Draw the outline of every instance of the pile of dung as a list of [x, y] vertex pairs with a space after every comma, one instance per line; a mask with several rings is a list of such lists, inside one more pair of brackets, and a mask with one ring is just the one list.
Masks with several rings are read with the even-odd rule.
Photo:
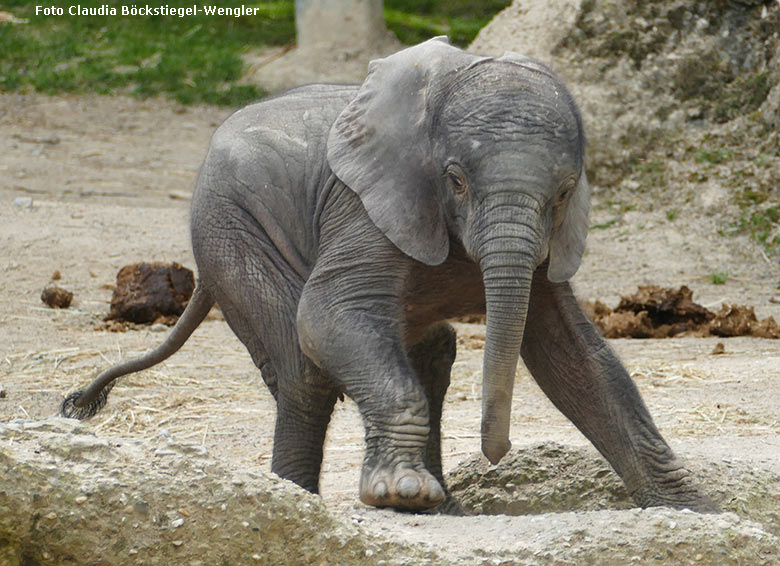
[[143, 262], [125, 266], [118, 272], [116, 285], [111, 302], [111, 309], [107, 320], [140, 324], [159, 322], [166, 324], [174, 324], [185, 308], [194, 290], [195, 281], [193, 272], [177, 263]]
[[780, 325], [771, 317], [758, 321], [753, 307], [723, 303], [716, 313], [693, 301], [693, 292], [685, 285], [676, 290], [652, 285], [640, 286], [635, 294], [622, 297], [616, 309], [611, 309], [600, 301], [585, 303], [583, 308], [602, 335], [608, 338], [663, 338], [681, 335], [694, 336], [717, 336], [722, 337], [747, 336], [780, 339]]
[[57, 308], [66, 309], [70, 307], [74, 296], [72, 292], [55, 285], [51, 284], [42, 289], [41, 300], [51, 308]]

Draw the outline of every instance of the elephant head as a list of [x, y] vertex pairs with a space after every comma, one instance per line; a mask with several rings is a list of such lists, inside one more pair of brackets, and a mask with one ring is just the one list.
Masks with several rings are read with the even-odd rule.
[[549, 69], [537, 61], [509, 52], [498, 58], [477, 56], [451, 46], [439, 37], [371, 63], [365, 82], [331, 128], [328, 141], [328, 163], [337, 177], [358, 194], [372, 222], [406, 255], [431, 266], [446, 261], [451, 238], [457, 239], [482, 270], [487, 313], [487, 330], [483, 370], [482, 451], [494, 464], [509, 450], [509, 423], [513, 383], [520, 353], [533, 271], [549, 257], [548, 278], [555, 282], [566, 281], [576, 273], [584, 250], [590, 194], [583, 167], [585, 142], [579, 113], [568, 91]]

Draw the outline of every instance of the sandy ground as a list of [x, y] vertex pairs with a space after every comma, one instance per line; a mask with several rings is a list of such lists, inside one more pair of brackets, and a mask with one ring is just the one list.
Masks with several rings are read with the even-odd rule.
[[[0, 390], [0, 421], [52, 415], [65, 393], [88, 380], [109, 364], [142, 352], [161, 341], [164, 334], [145, 327], [117, 334], [100, 329], [118, 268], [137, 261], [177, 261], [194, 269], [188, 230], [188, 196], [212, 131], [229, 113], [222, 108], [181, 108], [167, 101], [67, 96], [57, 97], [0, 95]], [[677, 338], [662, 340], [613, 340], [612, 344], [631, 371], [662, 433], [681, 456], [689, 460], [731, 461], [780, 474], [780, 341], [745, 338]], [[166, 430], [179, 439], [200, 441], [214, 454], [238, 466], [269, 470], [275, 406], [243, 347], [215, 310], [179, 353], [157, 368], [123, 379], [112, 394], [108, 407], [90, 423], [97, 430], [117, 435], [152, 437]], [[717, 236], [718, 219], [684, 210], [672, 224], [658, 206], [655, 213], [629, 211], [619, 225], [591, 232], [587, 256], [574, 284], [582, 299], [599, 299], [614, 307], [620, 294], [633, 292], [639, 284], [689, 285], [699, 302], [713, 309], [723, 301], [754, 305], [759, 316], [780, 318], [780, 265], [743, 239]], [[446, 471], [479, 449], [480, 379], [484, 326], [459, 323], [460, 346], [444, 416], [444, 462]], [[362, 425], [352, 402], [339, 403], [330, 429], [321, 484], [323, 498], [329, 506], [349, 514], [359, 508], [357, 488], [362, 451]], [[512, 441], [518, 448], [548, 440], [578, 447], [588, 442], [554, 409], [523, 368], [519, 368], [514, 396]], [[40, 293], [57, 269], [62, 275], [58, 283], [76, 294], [72, 308], [52, 311], [40, 301]], [[725, 285], [712, 285], [708, 276], [724, 269], [731, 275]], [[609, 209], [596, 210], [593, 223], [610, 218]], [[725, 345], [725, 354], [711, 355], [717, 341]]]

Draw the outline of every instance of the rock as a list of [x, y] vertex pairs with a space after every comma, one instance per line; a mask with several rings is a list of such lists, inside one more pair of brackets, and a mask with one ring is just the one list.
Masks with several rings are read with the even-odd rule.
[[51, 308], [69, 308], [73, 299], [73, 293], [55, 285], [51, 284], [46, 286], [41, 293], [41, 300]]
[[[158, 442], [100, 437], [76, 421], [52, 418], [42, 421], [22, 421], [0, 424], [0, 478], [0, 564], [11, 566], [35, 565], [94, 564], [109, 566], [144, 564], [244, 564], [251, 555], [262, 556], [262, 563], [279, 565], [322, 564], [366, 565], [447, 564], [407, 546], [369, 536], [351, 522], [329, 513], [319, 498], [286, 481], [255, 471], [242, 472], [240, 484], [233, 483], [233, 473], [211, 458], [199, 447], [162, 439]], [[187, 508], [186, 521], [179, 510]]]
[[16, 197], [13, 201], [13, 206], [17, 208], [27, 209], [31, 209], [33, 206], [33, 201], [32, 197]]
[[118, 272], [116, 287], [112, 297], [109, 319], [137, 323], [150, 323], [162, 318], [166, 322], [171, 322], [170, 317], [178, 317], [184, 310], [194, 290], [195, 281], [193, 272], [177, 263], [148, 263], [144, 262], [125, 266]]
[[722, 342], [718, 342], [713, 349], [710, 354], [711, 355], [722, 355], [722, 354], [726, 353], [725, 347], [723, 343]]
[[[696, 563], [711, 566], [775, 566], [778, 562], [778, 537], [768, 533], [756, 523], [742, 519], [735, 514], [707, 515], [661, 508], [607, 511], [567, 512], [531, 517], [489, 516], [467, 517], [444, 524], [439, 517], [422, 515], [415, 518], [413, 529], [400, 525], [392, 525], [381, 532], [384, 536], [397, 538], [404, 537], [408, 542], [425, 547], [456, 564], [523, 566], [581, 565], [624, 566], [631, 564], [649, 564], [663, 566], [676, 566]], [[464, 541], [470, 541], [470, 549], [464, 553]]]

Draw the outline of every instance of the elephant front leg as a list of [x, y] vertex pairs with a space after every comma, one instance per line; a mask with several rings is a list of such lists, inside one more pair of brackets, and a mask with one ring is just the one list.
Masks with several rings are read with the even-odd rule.
[[557, 284], [549, 283], [544, 265], [535, 272], [522, 349], [522, 358], [536, 381], [551, 400], [585, 435], [607, 459], [623, 480], [636, 503], [642, 506], [668, 506], [706, 512], [718, 512], [717, 506], [696, 488], [688, 472], [659, 433], [635, 385], [619, 360], [580, 309], [568, 283]]
[[399, 286], [393, 275], [378, 275], [375, 268], [358, 265], [352, 265], [342, 270], [315, 268], [305, 287], [298, 311], [298, 333], [302, 350], [332, 378], [334, 382], [356, 402], [364, 422], [366, 449], [360, 483], [360, 499], [366, 504], [379, 507], [394, 507], [416, 510], [435, 507], [444, 500], [444, 492], [440, 483], [425, 466], [430, 432], [429, 409], [424, 389], [410, 365], [401, 341], [398, 318], [398, 301], [395, 291]]
[[392, 409], [393, 418], [372, 416], [362, 410], [366, 431], [366, 448], [359, 488], [360, 498], [363, 503], [377, 507], [391, 507], [414, 510], [428, 509], [439, 505], [446, 497], [439, 479], [428, 470], [426, 463], [430, 431], [425, 396], [406, 396], [403, 409], [396, 403], [389, 403], [384, 410]]

